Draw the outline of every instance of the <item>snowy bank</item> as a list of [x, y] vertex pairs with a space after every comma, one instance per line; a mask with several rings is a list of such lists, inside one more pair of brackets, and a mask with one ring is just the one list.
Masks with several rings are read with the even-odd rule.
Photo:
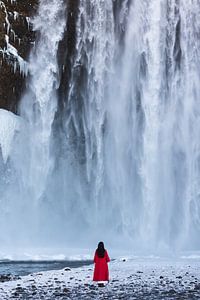
[[115, 260], [110, 263], [110, 282], [104, 288], [98, 288], [96, 284], [92, 282], [93, 265], [74, 269], [67, 268], [62, 270], [42, 272], [29, 275], [16, 280], [0, 283], [0, 299], [149, 299], [200, 299], [200, 263], [198, 259], [180, 259], [176, 260], [160, 259], [128, 259], [124, 258]]
[[13, 139], [16, 132], [19, 130], [20, 126], [20, 117], [17, 116], [11, 112], [8, 111], [3, 109], [0, 109], [0, 147], [2, 152], [2, 156], [5, 164], [11, 151]]

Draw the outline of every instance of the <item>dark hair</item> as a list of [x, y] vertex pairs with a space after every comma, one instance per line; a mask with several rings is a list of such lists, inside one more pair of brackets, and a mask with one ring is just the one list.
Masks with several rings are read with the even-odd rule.
[[103, 258], [105, 254], [105, 253], [104, 243], [103, 242], [99, 242], [98, 245], [98, 249], [97, 247], [96, 252], [98, 256], [98, 257]]

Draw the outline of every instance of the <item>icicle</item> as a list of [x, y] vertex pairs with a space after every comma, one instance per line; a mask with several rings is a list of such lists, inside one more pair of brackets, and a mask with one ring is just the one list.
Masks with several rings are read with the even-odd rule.
[[14, 11], [13, 15], [14, 13], [14, 20], [18, 20], [16, 19], [19, 18], [19, 13], [15, 11]]
[[8, 16], [7, 10], [5, 5], [1, 0], [0, 4], [2, 8], [3, 7], [4, 8], [5, 16], [5, 23], [4, 23], [7, 29], [7, 33], [8, 35], [10, 30], [10, 26], [11, 26], [9, 21]]
[[28, 65], [26, 61], [19, 55], [17, 49], [14, 47], [9, 43], [9, 39], [8, 35], [5, 35], [6, 47], [6, 49], [0, 49], [0, 51], [3, 55], [7, 54], [9, 58], [10, 55], [10, 64], [12, 64], [13, 63], [12, 61], [14, 60], [14, 71], [15, 73], [17, 69], [17, 65], [18, 65], [20, 73], [21, 74], [24, 76], [26, 76], [28, 72]]
[[26, 17], [26, 20], [27, 24], [29, 30], [30, 28], [30, 17]]

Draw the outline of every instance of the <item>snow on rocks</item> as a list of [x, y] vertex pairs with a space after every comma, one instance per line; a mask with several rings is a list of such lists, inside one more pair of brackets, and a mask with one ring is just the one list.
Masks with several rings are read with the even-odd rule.
[[[10, 23], [8, 15], [13, 13], [7, 12], [6, 6], [3, 1], [0, 1], [0, 9], [3, 9], [5, 16], [5, 20], [4, 27], [6, 28], [5, 41], [5, 46], [4, 48], [0, 48], [0, 53], [2, 53], [4, 59], [5, 57], [9, 63], [14, 66], [13, 69], [14, 73], [19, 69], [20, 74], [23, 76], [27, 76], [28, 72], [28, 63], [19, 55], [18, 51], [10, 42], [10, 33], [12, 33], [14, 37], [14, 42], [15, 40], [15, 33]], [[19, 17], [19, 13], [15, 11], [14, 10], [13, 15], [14, 20], [15, 20]], [[30, 24], [30, 18], [26, 18], [28, 28], [29, 30]], [[10, 3], [14, 3], [14, 0], [13, 2]]]
[[19, 66], [20, 75], [21, 73], [23, 76], [27, 76], [28, 72], [28, 64], [18, 53], [17, 49], [9, 43], [9, 39], [8, 35], [5, 35], [6, 47], [6, 49], [0, 49], [4, 56], [8, 56], [8, 57], [12, 58], [12, 62], [14, 65], [14, 69], [13, 67], [14, 74]]
[[2, 9], [3, 8], [5, 15], [5, 22], [4, 26], [6, 26], [7, 32], [7, 34], [9, 34], [10, 26], [10, 22], [9, 22], [7, 10], [5, 5], [3, 1], [0, 1], [0, 8]]
[[200, 262], [196, 260], [178, 260], [150, 260], [127, 259], [125, 260], [115, 260], [110, 263], [110, 268], [111, 280], [105, 287], [99, 288], [97, 284], [92, 282], [93, 265], [74, 269], [65, 269], [57, 271], [50, 271], [37, 273], [26, 276], [18, 280], [0, 283], [0, 299], [78, 299], [167, 299], [200, 299]]
[[11, 112], [8, 111], [3, 109], [0, 109], [0, 148], [1, 150], [4, 163], [6, 163], [7, 160], [11, 151], [13, 141], [15, 133], [19, 130], [20, 126], [20, 117], [17, 116]]

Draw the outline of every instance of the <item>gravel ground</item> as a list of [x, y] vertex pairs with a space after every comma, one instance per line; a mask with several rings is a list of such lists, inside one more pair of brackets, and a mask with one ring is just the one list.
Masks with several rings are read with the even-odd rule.
[[50, 271], [32, 274], [19, 278], [21, 279], [11, 278], [4, 282], [0, 282], [0, 299], [52, 299], [141, 299], [145, 300], [158, 299], [200, 299], [200, 264], [199, 260], [162, 261], [152, 260], [139, 261], [135, 259], [123, 259], [110, 262], [110, 270], [111, 278], [110, 282], [103, 287], [99, 287], [91, 281], [93, 270], [93, 266], [87, 266], [76, 269], [71, 269], [67, 268], [59, 271]]

